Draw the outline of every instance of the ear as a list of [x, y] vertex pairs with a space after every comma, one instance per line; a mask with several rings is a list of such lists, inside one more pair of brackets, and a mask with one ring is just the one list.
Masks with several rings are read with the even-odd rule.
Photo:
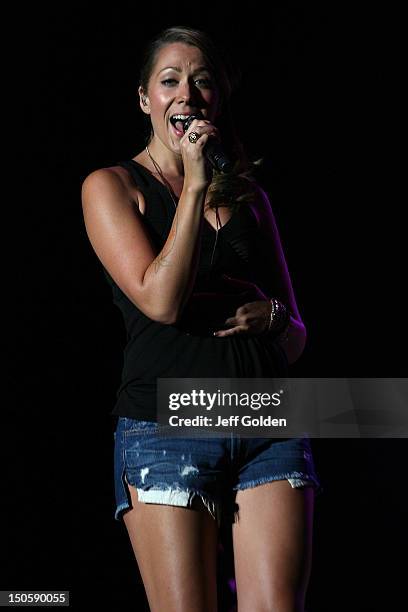
[[142, 110], [145, 114], [150, 114], [150, 102], [148, 96], [144, 94], [143, 87], [139, 86], [138, 90], [140, 101], [139, 99], [140, 106]]

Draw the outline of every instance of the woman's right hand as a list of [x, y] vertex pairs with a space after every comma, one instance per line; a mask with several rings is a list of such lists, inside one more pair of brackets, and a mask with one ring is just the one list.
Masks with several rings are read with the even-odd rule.
[[[211, 182], [212, 176], [212, 168], [211, 164], [207, 159], [204, 153], [204, 149], [207, 143], [209, 138], [214, 138], [220, 143], [219, 130], [209, 120], [203, 119], [194, 119], [186, 132], [180, 141], [180, 145], [184, 168], [184, 187], [190, 190], [200, 191], [206, 189]], [[189, 136], [192, 132], [196, 132], [200, 138], [194, 143], [190, 142]]]

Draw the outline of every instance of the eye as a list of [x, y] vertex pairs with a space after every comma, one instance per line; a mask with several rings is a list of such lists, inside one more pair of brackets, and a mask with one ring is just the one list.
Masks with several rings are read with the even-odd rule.
[[172, 83], [176, 83], [178, 82], [174, 79], [172, 79], [168, 78], [170, 79], [166, 79], [160, 82], [166, 86], [171, 86]]
[[195, 83], [199, 85], [201, 87], [207, 88], [211, 88], [212, 87], [212, 83], [210, 79], [204, 78], [200, 79], [196, 79]]

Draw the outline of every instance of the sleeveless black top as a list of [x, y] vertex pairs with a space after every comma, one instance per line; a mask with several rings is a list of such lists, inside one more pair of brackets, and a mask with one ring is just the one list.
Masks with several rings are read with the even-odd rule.
[[[255, 284], [270, 298], [274, 294], [257, 231], [258, 223], [251, 208], [244, 203], [219, 231], [215, 249], [216, 231], [207, 220], [203, 222], [200, 256], [195, 285], [179, 321], [172, 325], [163, 324], [152, 320], [136, 307], [121, 290], [104, 267], [104, 274], [112, 289], [113, 302], [121, 311], [126, 329], [127, 343], [124, 349], [121, 382], [116, 394], [117, 400], [111, 414], [156, 422], [156, 378], [245, 377], [284, 377], [288, 375], [288, 363], [283, 349], [268, 336], [247, 336], [213, 337], [212, 332], [229, 326], [224, 325], [226, 318], [233, 316], [240, 305], [254, 300], [250, 292], [238, 293], [224, 287], [221, 275], [225, 274], [233, 278], [250, 281]], [[143, 166], [132, 160], [117, 162], [127, 169], [144, 196], [146, 204], [143, 222], [158, 253], [162, 249], [170, 230], [175, 211], [174, 204], [166, 187]], [[206, 295], [220, 291], [225, 294], [222, 302], [213, 299], [207, 300]]]

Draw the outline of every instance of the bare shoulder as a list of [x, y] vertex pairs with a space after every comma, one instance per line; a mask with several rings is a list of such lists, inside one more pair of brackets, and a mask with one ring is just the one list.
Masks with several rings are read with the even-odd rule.
[[121, 166], [111, 166], [95, 170], [86, 177], [82, 184], [82, 196], [83, 204], [97, 195], [98, 198], [103, 197], [110, 199], [111, 196], [118, 196], [123, 200], [128, 201], [132, 206], [136, 206], [142, 214], [144, 211], [144, 200], [143, 196], [127, 170]]
[[254, 198], [250, 202], [250, 207], [256, 219], [259, 229], [262, 229], [264, 223], [270, 220], [272, 214], [272, 210], [270, 202], [267, 193], [263, 189], [257, 182], [253, 180], [247, 179], [250, 184], [252, 190], [254, 194]]
[[273, 208], [267, 193], [256, 181], [251, 181], [254, 193], [254, 197], [251, 203], [252, 210], [257, 220], [259, 235], [267, 238], [278, 252], [280, 258], [283, 256], [280, 235]]
[[255, 181], [253, 184], [254, 191], [256, 195], [255, 202], [256, 207], [260, 215], [261, 214], [269, 214], [272, 210], [271, 204], [268, 196], [265, 190]]
[[103, 168], [97, 169], [88, 174], [82, 184], [82, 192], [83, 196], [96, 191], [103, 190], [108, 192], [113, 191], [117, 192], [121, 190], [122, 194], [128, 191], [124, 179], [117, 170], [117, 167], [107, 167]]

